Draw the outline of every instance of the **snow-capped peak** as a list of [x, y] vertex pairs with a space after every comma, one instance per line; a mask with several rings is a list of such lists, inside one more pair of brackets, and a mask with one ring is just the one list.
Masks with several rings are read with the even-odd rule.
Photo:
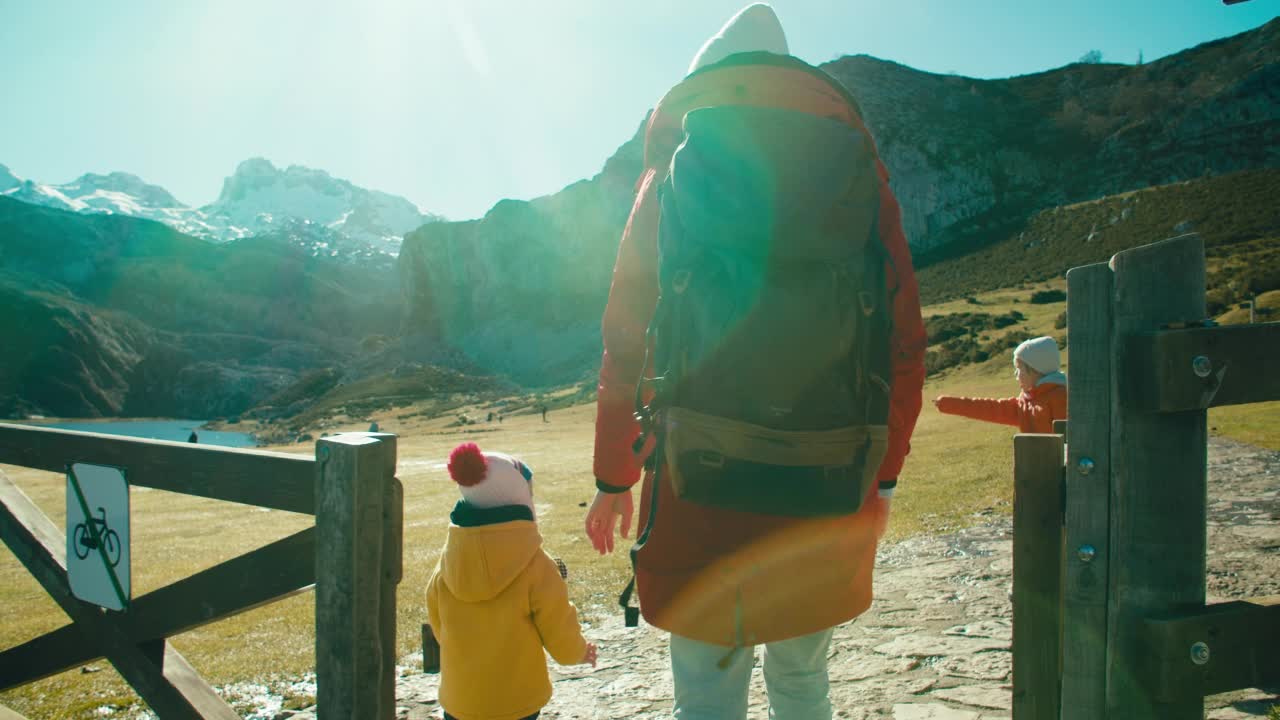
[[9, 190], [15, 188], [21, 184], [21, 179], [12, 173], [7, 166], [0, 164], [0, 193], [4, 193]]
[[370, 252], [396, 255], [403, 235], [425, 223], [443, 218], [423, 212], [410, 201], [394, 195], [365, 189], [320, 170], [294, 165], [281, 170], [265, 158], [255, 157], [241, 162], [224, 183], [219, 199], [197, 210], [180, 203], [167, 190], [126, 172], [113, 172], [105, 175], [89, 173], [63, 185], [49, 185], [21, 179], [0, 164], [0, 194], [27, 202], [78, 212], [120, 214], [160, 221], [186, 234], [217, 241], [226, 241], [256, 235], [293, 231], [300, 227], [322, 227], [349, 241], [343, 247], [359, 254]]
[[162, 187], [147, 183], [135, 175], [122, 172], [113, 172], [106, 175], [87, 173], [70, 183], [58, 187], [67, 196], [83, 199], [102, 194], [118, 194], [130, 196], [134, 202], [144, 207], [155, 208], [179, 208], [186, 207]]
[[294, 165], [281, 170], [265, 158], [252, 158], [241, 163], [234, 174], [225, 180], [219, 198], [201, 209], [206, 215], [252, 234], [268, 233], [283, 219], [305, 220], [329, 228], [387, 251], [394, 251], [405, 233], [435, 219], [404, 198], [359, 187], [346, 180], [335, 178], [325, 171]]

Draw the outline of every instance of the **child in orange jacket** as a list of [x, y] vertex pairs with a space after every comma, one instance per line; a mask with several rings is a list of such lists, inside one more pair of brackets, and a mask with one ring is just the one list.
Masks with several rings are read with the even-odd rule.
[[1014, 358], [1015, 372], [1021, 391], [1019, 396], [1001, 399], [940, 396], [933, 401], [940, 412], [997, 423], [1016, 426], [1024, 433], [1053, 433], [1053, 421], [1067, 418], [1067, 400], [1066, 377], [1059, 369], [1060, 358], [1057, 343], [1052, 337], [1044, 336], [1024, 341], [1015, 349]]
[[504, 453], [483, 452], [472, 442], [456, 447], [449, 457], [448, 470], [463, 496], [451, 513], [446, 543], [426, 591], [430, 624], [441, 648], [439, 698], [446, 720], [533, 720], [553, 694], [543, 647], [561, 664], [596, 663], [597, 647], [583, 638], [575, 609], [556, 563], [542, 548], [532, 502], [532, 471], [518, 459]]

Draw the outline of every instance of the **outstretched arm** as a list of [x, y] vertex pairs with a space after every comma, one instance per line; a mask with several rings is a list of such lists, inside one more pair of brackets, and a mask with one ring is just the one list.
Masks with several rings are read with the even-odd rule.
[[999, 424], [1020, 426], [1020, 404], [1017, 397], [1000, 399], [959, 397], [943, 395], [933, 401], [940, 412]]

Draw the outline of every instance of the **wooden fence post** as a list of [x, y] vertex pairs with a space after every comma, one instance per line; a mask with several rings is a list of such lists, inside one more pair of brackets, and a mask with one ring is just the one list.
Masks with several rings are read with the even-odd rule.
[[1064, 548], [1066, 559], [1063, 599], [1063, 660], [1061, 720], [1098, 720], [1104, 718], [1107, 656], [1107, 597], [1110, 560], [1111, 405], [1112, 271], [1105, 262], [1072, 269], [1067, 273], [1068, 293], [1067, 299], [1069, 366]]
[[[382, 653], [382, 669], [379, 686], [380, 708], [395, 708], [395, 695], [397, 648], [396, 636], [397, 588], [402, 576], [403, 490], [401, 483], [395, 476], [397, 471], [397, 436], [390, 433], [367, 433], [366, 436], [379, 440], [383, 444], [384, 474], [385, 478], [382, 521], [381, 587], [379, 593], [379, 631]], [[391, 716], [389, 711], [383, 710], [387, 717]]]
[[1062, 640], [1061, 589], [1063, 565], [1062, 550], [1062, 528], [1063, 436], [1053, 434], [1017, 434], [1014, 440], [1015, 474], [1013, 556], [1013, 716], [1018, 720], [1057, 720], [1060, 702], [1061, 644]]
[[[1184, 697], [1172, 700], [1157, 699], [1143, 681], [1143, 666], [1151, 661], [1143, 653], [1141, 634], [1144, 618], [1180, 610], [1204, 608], [1206, 572], [1206, 414], [1203, 410], [1163, 413], [1135, 409], [1130, 400], [1134, 378], [1150, 369], [1129, 361], [1128, 338], [1134, 333], [1154, 331], [1171, 323], [1198, 322], [1205, 317], [1205, 272], [1203, 243], [1197, 235], [1187, 235], [1116, 254], [1111, 261], [1114, 279], [1111, 439], [1111, 557], [1108, 602], [1107, 718], [1130, 720], [1202, 720], [1204, 698], [1192, 687]], [[1071, 428], [1077, 428], [1076, 408], [1072, 406]]]
[[[385, 702], [385, 674], [394, 675], [394, 658], [387, 666], [383, 635], [384, 597], [385, 528], [384, 515], [392, 478], [387, 469], [394, 469], [394, 444], [359, 435], [336, 435], [317, 441], [316, 519], [317, 535], [316, 578], [316, 657], [318, 718], [390, 720], [394, 712], [394, 702]], [[394, 596], [388, 602], [394, 614]]]

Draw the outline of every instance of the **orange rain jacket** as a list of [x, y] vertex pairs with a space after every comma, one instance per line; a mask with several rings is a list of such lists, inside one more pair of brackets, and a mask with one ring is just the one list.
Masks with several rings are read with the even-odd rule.
[[942, 396], [938, 397], [937, 406], [940, 412], [1001, 424], [1017, 426], [1022, 433], [1053, 433], [1053, 421], [1067, 418], [1067, 387], [1059, 383], [1048, 382], [1037, 386], [1014, 397], [1001, 399]]
[[[642, 614], [650, 624], [686, 637], [727, 646], [750, 645], [795, 637], [838, 625], [860, 615], [872, 602], [871, 582], [879, 527], [889, 509], [873, 487], [861, 511], [851, 516], [804, 519], [737, 512], [688, 503], [674, 497], [669, 483], [662, 482], [655, 501], [652, 472], [648, 472], [640, 498], [640, 520], [644, 542], [633, 551]], [[619, 246], [608, 303], [603, 318], [603, 355], [598, 390], [594, 467], [598, 483], [629, 488], [640, 480], [642, 459], [631, 448], [641, 429], [633, 416], [635, 391], [645, 357], [645, 335], [657, 300], [657, 191], [681, 138], [684, 114], [702, 106], [747, 105], [792, 109], [839, 120], [867, 133], [853, 101], [835, 79], [793, 57], [753, 53], [738, 55], [693, 73], [664, 96], [650, 117], [646, 131], [644, 169], [637, 185], [637, 195]], [[886, 276], [893, 317], [891, 399], [889, 447], [878, 474], [882, 482], [896, 480], [909, 449], [909, 440], [920, 410], [926, 340], [920, 313], [917, 285], [901, 223], [901, 214], [882, 163], [876, 160], [880, 178], [879, 236], [887, 253]]]

